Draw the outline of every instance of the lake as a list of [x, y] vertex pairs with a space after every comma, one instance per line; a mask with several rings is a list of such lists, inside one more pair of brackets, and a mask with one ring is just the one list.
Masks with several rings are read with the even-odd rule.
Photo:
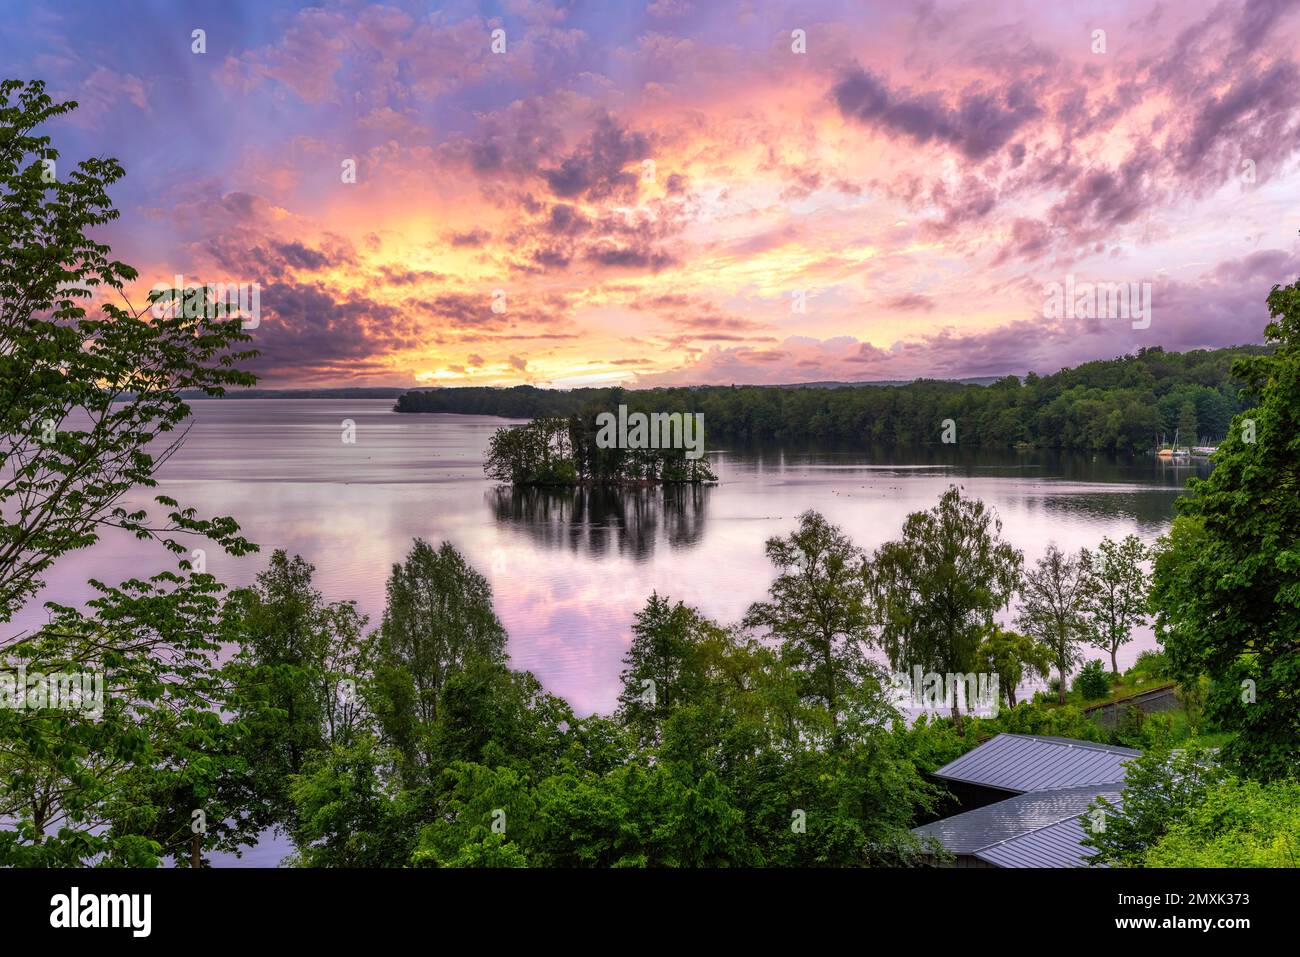
[[[1133, 532], [1150, 544], [1169, 527], [1175, 499], [1189, 476], [1208, 473], [1208, 463], [1182, 465], [1036, 450], [1020, 452], [931, 447], [911, 451], [808, 447], [748, 448], [710, 442], [708, 451], [720, 484], [706, 488], [510, 490], [485, 479], [481, 462], [491, 432], [511, 420], [446, 414], [395, 414], [387, 400], [243, 399], [193, 402], [193, 424], [183, 448], [160, 469], [157, 494], [169, 494], [207, 515], [232, 515], [263, 552], [237, 559], [209, 548], [207, 569], [230, 586], [249, 583], [277, 546], [315, 563], [317, 585], [329, 600], [353, 598], [375, 625], [382, 613], [386, 577], [416, 537], [453, 543], [491, 583], [514, 667], [530, 670], [582, 714], [612, 710], [634, 613], [653, 590], [697, 606], [724, 623], [738, 620], [774, 577], [762, 549], [767, 537], [790, 532], [802, 510], [817, 509], [864, 547], [873, 548], [898, 534], [907, 513], [932, 506], [951, 483], [993, 505], [1004, 524], [1004, 535], [1032, 561], [1053, 541], [1068, 551]], [[58, 562], [41, 597], [72, 604], [89, 596], [88, 577], [111, 581], [168, 568], [172, 558], [157, 545], [111, 534], [95, 547]], [[1153, 641], [1148, 629], [1119, 654], [1122, 668]], [[25, 629], [44, 617], [34, 601], [14, 626]], [[342, 442], [346, 421], [355, 425], [355, 443]]]

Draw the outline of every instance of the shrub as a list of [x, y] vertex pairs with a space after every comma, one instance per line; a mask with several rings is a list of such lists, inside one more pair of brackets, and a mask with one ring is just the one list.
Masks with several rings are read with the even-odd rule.
[[1140, 707], [1131, 704], [1122, 708], [1119, 713], [1114, 738], [1117, 744], [1135, 748], [1140, 748], [1147, 744], [1147, 737], [1144, 731], [1147, 716]]
[[1126, 677], [1141, 678], [1166, 679], [1170, 677], [1169, 666], [1166, 656], [1163, 652], [1152, 650], [1143, 650], [1137, 657], [1134, 664], [1126, 673]]
[[1300, 782], [1281, 780], [1267, 784], [1230, 778], [1211, 787], [1200, 802], [1191, 807], [1185, 817], [1171, 824], [1165, 834], [1145, 852], [1143, 863], [1149, 867], [1300, 867]]
[[1092, 700], [1106, 697], [1110, 691], [1110, 680], [1102, 659], [1093, 659], [1084, 664], [1075, 679], [1073, 688], [1085, 700]]
[[1187, 719], [1188, 731], [1194, 736], [1200, 735], [1204, 730], [1204, 717], [1210, 682], [1205, 676], [1200, 676], [1194, 682], [1180, 683], [1176, 688], [1176, 694], [1182, 705]]

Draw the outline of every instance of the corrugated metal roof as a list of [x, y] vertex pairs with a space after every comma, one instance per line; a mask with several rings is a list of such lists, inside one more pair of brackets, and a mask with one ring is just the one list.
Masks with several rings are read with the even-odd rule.
[[1002, 733], [936, 771], [935, 776], [943, 779], [966, 782], [1021, 793], [1088, 785], [1118, 784], [1124, 780], [1124, 763], [1141, 755], [1137, 750], [1063, 738]]
[[[1002, 866], [1038, 867], [1085, 866], [1083, 859], [1090, 851], [1079, 844], [1083, 834], [1078, 818], [1096, 797], [1104, 796], [1113, 803], [1118, 803], [1121, 788], [1117, 786], [1080, 786], [1023, 794], [912, 829], [919, 838], [935, 837], [953, 854], [969, 854]], [[1073, 823], [1075, 828], [1062, 826]]]
[[1086, 831], [1079, 817], [1071, 817], [1054, 825], [1050, 825], [1016, 838], [977, 851], [974, 856], [1001, 867], [1042, 867], [1065, 868], [1090, 866], [1085, 858], [1096, 851], [1082, 843]]

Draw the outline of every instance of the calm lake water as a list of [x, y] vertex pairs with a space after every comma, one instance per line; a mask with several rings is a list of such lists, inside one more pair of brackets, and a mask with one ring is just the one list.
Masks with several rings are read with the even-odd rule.
[[[1133, 532], [1149, 543], [1169, 528], [1175, 499], [1189, 476], [1208, 472], [1206, 463], [1175, 468], [1147, 458], [1128, 461], [1036, 451], [1021, 453], [935, 448], [915, 450], [708, 447], [720, 485], [690, 489], [511, 491], [484, 478], [481, 461], [491, 432], [510, 420], [476, 416], [395, 414], [387, 400], [249, 400], [195, 401], [193, 425], [182, 450], [162, 466], [158, 490], [207, 515], [232, 515], [263, 552], [237, 560], [208, 548], [207, 569], [231, 586], [249, 583], [278, 546], [315, 563], [317, 587], [331, 600], [353, 598], [376, 625], [382, 613], [386, 578], [416, 537], [453, 543], [492, 583], [497, 611], [508, 631], [512, 664], [532, 672], [582, 714], [612, 711], [634, 614], [653, 590], [695, 605], [724, 623], [738, 620], [751, 602], [761, 599], [774, 574], [762, 551], [766, 538], [791, 531], [802, 510], [818, 509], [865, 548], [897, 536], [908, 512], [929, 507], [954, 483], [993, 506], [1004, 523], [1004, 535], [1033, 562], [1051, 541], [1069, 550]], [[175, 566], [160, 546], [112, 534], [94, 548], [68, 556], [55, 566], [44, 593], [8, 629], [25, 630], [42, 621], [41, 600], [75, 604], [89, 597], [88, 578], [114, 582]], [[217, 863], [274, 866], [291, 849], [286, 841], [270, 835], [239, 861], [221, 854]], [[1148, 629], [1119, 654], [1122, 668], [1153, 642]], [[345, 419], [355, 424], [355, 444], [342, 442]]]
[[[954, 483], [991, 504], [1004, 522], [1004, 535], [1032, 561], [1053, 541], [1068, 550], [1135, 531], [1148, 544], [1168, 528], [1175, 500], [1189, 475], [1206, 473], [1206, 464], [1173, 468], [1145, 457], [1122, 462], [1100, 456], [930, 448], [907, 453], [896, 450], [708, 446], [719, 484], [708, 488], [542, 491], [505, 489], [484, 478], [481, 461], [491, 432], [510, 420], [477, 416], [393, 413], [387, 400], [247, 400], [195, 401], [193, 425], [182, 449], [161, 468], [159, 489], [207, 515], [232, 515], [263, 552], [237, 560], [209, 548], [207, 569], [230, 586], [250, 582], [276, 546], [304, 556], [317, 567], [317, 585], [328, 599], [352, 598], [377, 624], [391, 565], [404, 557], [414, 537], [451, 542], [490, 580], [515, 667], [528, 669], [582, 714], [612, 710], [634, 613], [653, 590], [692, 603], [723, 622], [736, 621], [774, 577], [762, 550], [766, 538], [792, 530], [801, 511], [815, 508], [869, 549], [897, 536], [908, 512], [929, 507]], [[73, 604], [89, 596], [87, 578], [113, 581], [170, 567], [171, 557], [158, 546], [116, 534], [58, 563], [42, 598]], [[1120, 652], [1121, 667], [1152, 643], [1149, 630]], [[27, 628], [44, 617], [34, 602], [15, 626]], [[344, 420], [355, 422], [355, 444], [342, 442]]]

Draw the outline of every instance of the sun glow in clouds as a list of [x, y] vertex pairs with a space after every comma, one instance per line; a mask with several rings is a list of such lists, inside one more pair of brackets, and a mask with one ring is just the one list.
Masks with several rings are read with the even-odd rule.
[[[47, 20], [20, 10], [5, 59], [84, 104], [60, 131], [66, 157], [117, 155], [129, 173], [115, 199], [125, 215], [104, 230], [117, 255], [140, 268], [141, 289], [180, 272], [203, 282], [256, 282], [262, 296], [257, 369], [265, 386], [786, 382], [1025, 373], [1148, 347], [1187, 348], [1257, 341], [1263, 320], [1257, 288], [1293, 277], [1300, 262], [1292, 202], [1300, 184], [1300, 19], [1287, 4], [1124, 4], [1101, 13], [1029, 7], [998, 12], [951, 3], [873, 9], [819, 0], [800, 8], [801, 53], [783, 6], [759, 3], [739, 20], [725, 4], [610, 10], [533, 2], [490, 14], [411, 3], [266, 7], [233, 2], [211, 17], [204, 54], [193, 53], [181, 10], [159, 10], [159, 34], [186, 40], [167, 56], [122, 66], [84, 44], [77, 60], [59, 55], [66, 36], [96, 36], [107, 51], [131, 29], [99, 4], [71, 3]], [[1149, 324], [1096, 323], [1080, 313], [1043, 314], [1042, 287], [1066, 275], [1150, 289]], [[174, 138], [177, 128], [221, 131], [221, 137]], [[1106, 52], [1094, 52], [1093, 30], [1105, 20]]]

